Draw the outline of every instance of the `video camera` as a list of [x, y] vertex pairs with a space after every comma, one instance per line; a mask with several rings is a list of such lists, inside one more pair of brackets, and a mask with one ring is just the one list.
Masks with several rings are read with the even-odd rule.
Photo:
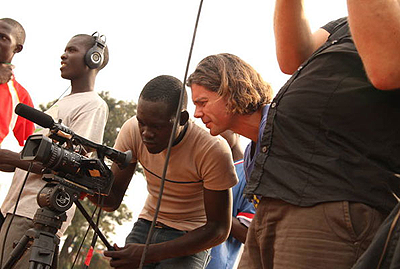
[[[49, 132], [48, 136], [37, 134], [29, 136], [21, 153], [21, 159], [24, 160], [40, 162], [45, 168], [51, 171], [51, 175], [42, 178], [49, 181], [56, 181], [73, 189], [93, 195], [93, 194], [108, 195], [113, 183], [114, 178], [111, 171], [104, 161], [104, 156], [115, 162], [122, 169], [128, 165], [132, 157], [131, 151], [121, 152], [109, 147], [95, 143], [76, 134], [61, 123], [61, 120], [57, 123], [48, 115], [27, 105], [20, 103], [15, 107], [15, 113], [45, 128], [49, 128]], [[97, 158], [91, 158], [84, 156], [90, 152], [97, 152]]]

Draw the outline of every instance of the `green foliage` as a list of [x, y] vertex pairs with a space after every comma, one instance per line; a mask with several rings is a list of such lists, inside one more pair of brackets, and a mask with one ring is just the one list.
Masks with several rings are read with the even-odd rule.
[[[89, 225], [87, 221], [78, 209], [77, 209], [71, 224], [66, 231], [64, 235], [65, 239], [64, 243], [59, 255], [59, 268], [71, 268], [73, 262], [80, 246], [81, 242], [84, 242], [82, 247], [76, 264], [73, 268], [85, 268], [83, 264], [86, 254], [90, 246], [93, 236], [93, 231], [91, 228], [85, 239], [84, 237], [88, 230]], [[109, 114], [104, 133], [103, 144], [112, 147], [119, 131], [124, 122], [136, 114], [137, 105], [133, 102], [120, 100], [118, 101], [110, 96], [108, 92], [101, 92], [100, 95], [107, 104], [109, 108]], [[130, 212], [125, 204], [121, 204], [118, 210], [111, 212], [102, 212], [99, 223], [100, 229], [107, 239], [113, 233], [116, 226], [128, 221], [132, 221], [132, 212]], [[92, 260], [90, 268], [109, 268], [106, 258], [100, 253], [95, 250]], [[89, 214], [94, 211], [95, 207], [88, 199], [84, 199], [81, 203]], [[45, 105], [41, 104], [40, 109], [44, 111], [51, 107], [57, 101], [55, 100]], [[104, 244], [98, 238], [95, 249], [105, 249]]]
[[54, 100], [50, 102], [45, 105], [44, 104], [40, 104], [39, 107], [41, 111], [45, 111], [47, 110], [57, 102], [57, 100]]

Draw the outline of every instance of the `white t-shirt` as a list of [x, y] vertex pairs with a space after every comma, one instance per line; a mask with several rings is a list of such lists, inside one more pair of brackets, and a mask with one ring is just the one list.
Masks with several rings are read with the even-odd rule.
[[[77, 134], [96, 143], [102, 143], [104, 129], [108, 116], [108, 107], [105, 101], [95, 92], [91, 92], [77, 93], [66, 96], [57, 102], [45, 112], [53, 118], [55, 122], [62, 118], [62, 124], [66, 126]], [[17, 208], [16, 215], [33, 219], [34, 215], [39, 207], [36, 198], [38, 193], [46, 183], [39, 174], [30, 173], [24, 188]], [[1, 207], [2, 214], [12, 213], [17, 200], [18, 194], [21, 188], [27, 172], [21, 169], [16, 169], [10, 188]], [[75, 210], [75, 204], [73, 207], [67, 211], [67, 220], [57, 234], [62, 235], [72, 220]], [[47, 134], [48, 130], [38, 126], [34, 133], [41, 134]]]

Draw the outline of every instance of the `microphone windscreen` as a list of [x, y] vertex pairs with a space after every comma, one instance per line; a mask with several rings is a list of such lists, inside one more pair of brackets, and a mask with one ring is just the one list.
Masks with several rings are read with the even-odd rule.
[[41, 126], [46, 128], [50, 128], [53, 127], [54, 123], [52, 117], [42, 112], [22, 103], [20, 103], [16, 106], [15, 111], [15, 113]]

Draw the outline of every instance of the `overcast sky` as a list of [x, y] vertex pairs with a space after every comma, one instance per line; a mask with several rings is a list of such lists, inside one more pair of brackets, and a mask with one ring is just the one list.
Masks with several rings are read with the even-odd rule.
[[[60, 57], [68, 41], [73, 35], [81, 33], [91, 34], [96, 31], [106, 35], [110, 53], [109, 65], [99, 73], [96, 83], [96, 91], [109, 91], [113, 98], [137, 101], [138, 95], [146, 82], [159, 74], [168, 74], [183, 79], [199, 2], [195, 0], [148, 0], [144, 1], [120, 0], [111, 1], [107, 0], [89, 1], [83, 0], [57, 1], [51, 0], [43, 1], [20, 0], [2, 3], [1, 17], [10, 17], [19, 21], [25, 28], [27, 35], [25, 46], [22, 52], [14, 57], [16, 79], [30, 92], [35, 105], [57, 99], [67, 88], [70, 82], [60, 77]], [[189, 73], [194, 70], [197, 63], [207, 55], [225, 52], [236, 54], [255, 67], [262, 75], [265, 80], [270, 82], [276, 91], [287, 78], [280, 71], [276, 63], [272, 18], [275, 0], [205, 0], [203, 6]], [[346, 15], [346, 1], [342, 0], [333, 1], [325, 0], [305, 0], [310, 18], [310, 25], [315, 29], [332, 19]]]
[[[0, 17], [11, 17], [20, 22], [26, 30], [27, 37], [23, 51], [15, 56], [13, 62], [16, 67], [14, 72], [18, 81], [29, 91], [36, 106], [56, 99], [68, 88], [69, 82], [60, 77], [61, 56], [68, 41], [73, 35], [82, 33], [91, 34], [96, 31], [106, 36], [110, 54], [109, 64], [97, 75], [96, 92], [109, 91], [111, 96], [119, 100], [137, 101], [138, 95], [145, 84], [154, 77], [163, 74], [173, 75], [183, 80], [197, 12], [200, 0], [99, 0], [95, 1], [79, 0], [60, 1], [54, 0], [20, 0], [18, 1], [5, 1], [2, 5]], [[271, 0], [204, 0], [189, 72], [193, 72], [198, 62], [208, 55], [225, 52], [235, 54], [251, 64], [263, 77], [267, 81], [271, 83], [275, 94], [288, 77], [280, 72], [276, 61], [272, 19], [275, 1]], [[346, 0], [305, 0], [307, 12], [311, 28], [315, 30], [331, 20], [347, 15]], [[0, 203], [8, 187], [3, 184], [0, 188]], [[115, 240], [121, 245], [127, 231], [123, 230], [124, 237]], [[136, 213], [142, 205], [138, 202], [139, 207], [129, 206]], [[130, 197], [141, 197], [138, 193], [134, 193]], [[3, 142], [3, 148], [8, 146]]]

